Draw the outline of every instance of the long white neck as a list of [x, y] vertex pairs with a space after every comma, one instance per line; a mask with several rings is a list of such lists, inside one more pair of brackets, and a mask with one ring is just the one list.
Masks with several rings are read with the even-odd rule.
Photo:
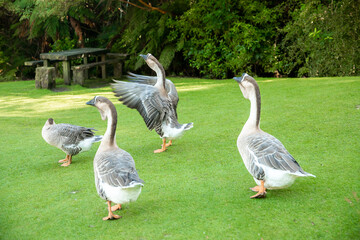
[[117, 114], [115, 109], [108, 108], [106, 115], [107, 117], [107, 128], [100, 145], [100, 148], [106, 148], [117, 147], [116, 140], [116, 134], [117, 118]]
[[157, 81], [155, 85], [157, 87], [161, 87], [162, 85], [165, 89], [165, 72], [163, 68], [158, 66], [159, 65], [156, 65], [153, 70], [156, 72], [157, 77]]
[[260, 93], [255, 91], [252, 91], [249, 95], [250, 104], [251, 104], [250, 110], [250, 114], [248, 119], [245, 124], [241, 132], [241, 134], [246, 134], [251, 132], [256, 131], [260, 129], [260, 118], [261, 102]]

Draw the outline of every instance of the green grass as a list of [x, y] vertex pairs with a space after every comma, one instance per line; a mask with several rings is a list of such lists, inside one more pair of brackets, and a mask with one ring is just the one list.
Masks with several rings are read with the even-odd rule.
[[[283, 79], [258, 78], [262, 99], [261, 128], [279, 139], [307, 172], [314, 174], [317, 178], [300, 178], [289, 189], [268, 191], [267, 198], [253, 200], [249, 198], [253, 193], [248, 189], [256, 184], [245, 168], [236, 146], [236, 140], [249, 114], [249, 101], [244, 99], [235, 80], [218, 81], [202, 79], [172, 78], [178, 88], [180, 99], [178, 107], [179, 123], [194, 122], [194, 127], [164, 153], [152, 154], [153, 150], [160, 147], [161, 141], [156, 133], [148, 131], [139, 113], [120, 104], [113, 95], [109, 86], [94, 88], [72, 86], [66, 92], [55, 92], [35, 89], [33, 81], [0, 83], [0, 239], [195, 239], [354, 239], [359, 237], [360, 231], [360, 176], [360, 110], [355, 107], [360, 104], [360, 77], [333, 78]], [[57, 161], [65, 156], [63, 152], [47, 144], [41, 137], [41, 128], [50, 116], [58, 123], [67, 123], [97, 128], [99, 134], [105, 133], [106, 125], [95, 108], [84, 104], [96, 95], [106, 96], [115, 103], [119, 117], [117, 135], [117, 144], [133, 155], [140, 176], [146, 183], [137, 202], [125, 205], [123, 210], [117, 213], [124, 217], [115, 221], [101, 221], [107, 213], [105, 202], [97, 195], [94, 183], [92, 160], [99, 144], [95, 144], [91, 150], [74, 157], [71, 166], [63, 169]]]

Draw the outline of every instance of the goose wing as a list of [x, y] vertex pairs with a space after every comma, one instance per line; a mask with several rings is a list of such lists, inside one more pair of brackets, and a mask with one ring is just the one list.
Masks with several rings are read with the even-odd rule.
[[[153, 76], [149, 76], [136, 74], [129, 72], [127, 76], [127, 77], [130, 81], [139, 83], [146, 84], [154, 86], [155, 85], [157, 81], [157, 77]], [[177, 114], [176, 111], [179, 98], [176, 88], [174, 84], [171, 80], [167, 79], [166, 78], [165, 84], [165, 88], [170, 98], [174, 109], [176, 114], [176, 118], [177, 118]]]
[[92, 128], [87, 128], [79, 126], [68, 124], [58, 124], [54, 127], [56, 127], [55, 131], [57, 131], [60, 137], [61, 146], [64, 150], [72, 155], [74, 155], [78, 153], [82, 150], [78, 145], [81, 141], [87, 138], [90, 138], [94, 136], [94, 133]]
[[116, 82], [112, 84], [115, 94], [123, 104], [132, 109], [137, 109], [140, 114], [143, 118], [149, 130], [155, 129], [158, 132], [161, 128], [162, 122], [166, 119], [167, 115], [171, 113], [172, 105], [169, 99], [161, 96], [157, 88], [151, 85], [143, 84], [132, 82], [126, 82], [113, 80]]
[[306, 174], [297, 162], [278, 139], [269, 134], [263, 132], [253, 135], [249, 136], [247, 140], [247, 145], [249, 154], [250, 164], [250, 171], [256, 179], [263, 179], [264, 175], [263, 167], [266, 166], [278, 170], [286, 171], [293, 174], [298, 175], [302, 175]]
[[143, 184], [143, 180], [140, 179], [137, 172], [135, 168], [135, 163], [131, 155], [125, 151], [117, 148], [117, 151], [106, 152], [101, 154], [97, 156], [94, 162], [94, 168], [95, 168], [99, 178], [103, 182], [108, 184], [114, 187], [128, 187], [135, 183]]

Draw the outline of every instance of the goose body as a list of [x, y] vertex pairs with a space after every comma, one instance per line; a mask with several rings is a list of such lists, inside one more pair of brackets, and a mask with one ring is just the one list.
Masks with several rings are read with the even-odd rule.
[[[141, 55], [142, 56], [150, 68], [154, 70], [157, 74], [156, 78], [140, 75], [130, 74], [130, 78], [133, 82], [127, 82], [114, 80], [113, 86], [115, 94], [123, 104], [130, 108], [138, 110], [138, 111], [143, 118], [148, 129], [151, 130], [155, 129], [155, 130], [163, 140], [162, 148], [154, 151], [156, 153], [162, 152], [166, 150], [166, 147], [172, 145], [172, 140], [181, 137], [186, 131], [193, 127], [193, 123], [183, 124], [179, 124], [176, 109], [179, 98], [174, 84], [169, 80], [165, 80], [165, 70], [155, 57], [150, 54]], [[166, 139], [171, 141], [166, 145]]]
[[60, 149], [66, 153], [66, 158], [58, 162], [64, 163], [60, 166], [67, 166], [71, 164], [72, 160], [72, 156], [76, 155], [82, 152], [90, 150], [92, 146], [95, 142], [101, 141], [102, 136], [94, 136], [93, 128], [89, 128], [63, 123], [57, 125], [52, 118], [49, 118], [44, 125], [42, 129], [42, 137], [47, 143]]
[[[104, 97], [97, 96], [86, 104], [97, 107], [103, 120], [107, 120], [107, 128], [102, 141], [98, 149], [94, 158], [94, 165], [95, 185], [99, 196], [107, 201], [109, 214], [103, 220], [118, 218], [120, 217], [111, 212], [122, 208], [120, 204], [136, 201], [140, 194], [143, 186], [143, 180], [140, 179], [136, 170], [134, 160], [130, 154], [117, 146], [115, 137], [117, 121], [117, 113], [115, 107], [111, 101]], [[112, 207], [111, 206], [111, 202], [118, 204]]]
[[259, 88], [255, 80], [250, 76], [244, 73], [242, 77], [234, 78], [239, 84], [241, 90], [245, 98], [250, 100], [251, 104], [250, 115], [241, 132], [237, 140], [238, 149], [246, 167], [249, 172], [253, 177], [257, 185], [251, 190], [258, 192], [257, 194], [250, 198], [256, 198], [265, 197], [266, 193], [266, 188], [271, 189], [277, 189], [289, 187], [293, 184], [296, 178], [300, 177], [315, 176], [304, 171], [280, 141], [273, 136], [261, 130], [260, 125], [261, 98]]

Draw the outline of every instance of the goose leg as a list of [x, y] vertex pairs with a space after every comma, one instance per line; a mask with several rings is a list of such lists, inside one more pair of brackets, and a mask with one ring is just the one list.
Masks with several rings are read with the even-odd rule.
[[165, 151], [166, 149], [167, 151], [166, 146], [166, 138], [163, 138], [163, 142], [162, 147], [161, 149], [154, 150], [154, 153], [160, 153]]
[[108, 207], [108, 216], [103, 218], [104, 222], [106, 220], [113, 219], [117, 219], [121, 218], [121, 216], [113, 214], [112, 212], [111, 201], [107, 201]]
[[121, 204], [117, 204], [111, 207], [111, 211], [121, 210], [122, 209]]
[[63, 163], [68, 161], [69, 159], [69, 155], [66, 155], [66, 158], [58, 161], [59, 163]]
[[63, 163], [61, 166], [65, 167], [70, 165], [72, 162], [72, 155], [68, 155], [69, 157], [68, 156], [68, 161]]
[[172, 140], [170, 140], [169, 143], [166, 144], [165, 147], [168, 147], [172, 145]]
[[266, 188], [264, 186], [264, 182], [263, 180], [259, 181], [261, 182], [261, 185], [259, 186], [253, 187], [255, 188], [249, 188], [253, 191], [258, 192], [258, 193], [250, 197], [251, 198], [265, 198], [266, 196]]

